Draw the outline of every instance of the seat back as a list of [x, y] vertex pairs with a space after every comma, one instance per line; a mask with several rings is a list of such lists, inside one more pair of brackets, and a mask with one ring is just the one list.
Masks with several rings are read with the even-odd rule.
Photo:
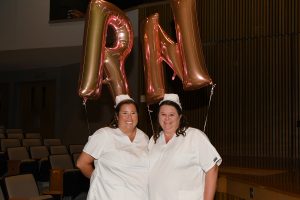
[[14, 128], [8, 128], [10, 129], [6, 129], [6, 133], [8, 134], [15, 133], [23, 133], [23, 130], [22, 129]]
[[41, 134], [39, 133], [25, 133], [25, 138], [37, 138], [41, 139]]
[[42, 144], [41, 140], [38, 138], [24, 138], [26, 139], [22, 139], [22, 146], [26, 147], [27, 149], [31, 146], [41, 146]]
[[58, 138], [48, 139], [50, 138], [45, 138], [44, 140], [44, 144], [45, 146], [49, 146], [62, 145], [62, 143], [60, 139]]
[[37, 179], [39, 181], [45, 182], [49, 181], [49, 175], [51, 167], [48, 159], [49, 153], [48, 148], [45, 146], [32, 146], [29, 148], [30, 154], [32, 159], [38, 160], [39, 168]]
[[39, 191], [34, 178], [32, 174], [21, 174], [23, 175], [19, 175], [7, 177], [5, 179], [5, 184], [7, 191], [8, 197], [11, 198], [27, 198], [38, 197], [39, 195]]
[[84, 145], [82, 144], [70, 144], [69, 147], [70, 154], [79, 153], [81, 153], [84, 147]]
[[7, 148], [8, 159], [11, 160], [23, 160], [30, 159], [29, 154], [26, 148], [24, 147], [9, 147], [11, 148]]
[[22, 139], [24, 138], [24, 135], [21, 133], [9, 133], [11, 134], [7, 134], [7, 138], [11, 138]]
[[70, 155], [68, 154], [65, 154], [61, 155], [50, 155], [49, 158], [52, 170], [53, 169], [64, 169], [62, 170], [69, 169], [74, 169], [74, 166]]
[[6, 138], [6, 137], [5, 133], [1, 133], [0, 131], [0, 139], [2, 139]]
[[67, 154], [69, 153], [66, 146], [64, 145], [59, 145], [55, 146], [51, 146], [49, 147], [50, 149], [50, 154], [57, 154], [55, 155], [60, 154]]
[[44, 158], [49, 156], [49, 152], [47, 147], [45, 146], [31, 146], [29, 149], [30, 154], [32, 159], [39, 159]]
[[38, 163], [34, 160], [30, 159], [29, 154], [26, 148], [24, 147], [12, 147], [14, 148], [9, 148], [7, 149], [8, 159], [8, 175], [15, 175], [20, 174], [31, 173], [35, 175], [36, 176], [38, 172]]
[[1, 150], [2, 152], [6, 152], [6, 149], [10, 147], [17, 147], [21, 146], [21, 144], [19, 139], [1, 139]]

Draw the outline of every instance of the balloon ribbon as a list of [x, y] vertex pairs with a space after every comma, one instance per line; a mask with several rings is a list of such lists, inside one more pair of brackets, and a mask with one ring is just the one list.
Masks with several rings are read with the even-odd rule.
[[210, 108], [211, 100], [215, 86], [217, 85], [215, 84], [213, 84], [211, 89], [209, 101], [207, 112], [205, 119], [204, 128], [203, 127], [203, 132], [205, 132], [207, 122], [209, 110]]
[[88, 127], [88, 134], [91, 135], [91, 132], [88, 118], [87, 108], [86, 103], [88, 101], [84, 100], [83, 99], [83, 103], [82, 103], [85, 109], [86, 122]]

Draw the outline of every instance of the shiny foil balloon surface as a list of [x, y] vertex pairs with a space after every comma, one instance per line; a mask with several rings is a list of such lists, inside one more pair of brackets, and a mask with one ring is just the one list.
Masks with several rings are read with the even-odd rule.
[[173, 70], [175, 75], [179, 76], [182, 80], [182, 74], [183, 64], [180, 53], [178, 45], [172, 41], [159, 25], [159, 16], [156, 12], [156, 14], [150, 16], [145, 20], [142, 32], [143, 32], [143, 38], [144, 64], [144, 70], [146, 85], [146, 101], [149, 105], [156, 102], [163, 98], [165, 92], [164, 75], [163, 67], [162, 63], [163, 59]]
[[164, 79], [164, 72], [162, 68], [162, 61], [164, 61], [174, 70], [174, 76], [177, 75], [182, 81], [184, 90], [194, 90], [212, 84], [212, 81], [207, 71], [201, 43], [199, 27], [198, 28], [196, 5], [196, 0], [170, 0], [171, 7], [174, 15], [177, 43], [171, 40], [163, 30], [159, 24], [159, 16], [157, 13], [148, 17], [145, 21], [142, 27], [142, 37], [144, 64], [146, 91], [146, 102], [149, 104], [155, 103], [161, 100], [165, 92]]
[[[132, 27], [128, 18], [119, 8], [112, 4], [101, 0], [92, 0], [87, 11], [83, 47], [83, 53], [79, 84], [79, 94], [84, 100], [97, 98], [101, 95], [102, 84], [105, 83], [109, 86], [113, 99], [120, 94], [128, 94], [129, 92], [127, 80], [124, 67], [125, 60], [132, 48], [133, 42], [133, 34]], [[108, 26], [113, 28], [115, 35], [115, 40], [112, 47], [106, 47], [106, 41]]]

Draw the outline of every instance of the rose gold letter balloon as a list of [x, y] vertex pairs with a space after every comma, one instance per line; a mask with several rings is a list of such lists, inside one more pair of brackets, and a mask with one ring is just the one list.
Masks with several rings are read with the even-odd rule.
[[[127, 80], [124, 67], [125, 60], [132, 48], [133, 42], [133, 34], [131, 25], [129, 20], [123, 12], [113, 4], [100, 0], [92, 0], [89, 5], [86, 18], [84, 38], [82, 63], [79, 82], [79, 95], [85, 99], [91, 99], [100, 97], [102, 87], [102, 83], [107, 83], [110, 89], [113, 99], [120, 94], [126, 94], [129, 92]], [[108, 26], [111, 26], [115, 32], [115, 39], [113, 47], [106, 47], [106, 39]], [[103, 79], [103, 75], [105, 75], [105, 80]]]
[[162, 29], [159, 24], [159, 16], [156, 12], [156, 14], [149, 16], [145, 21], [143, 26], [142, 35], [143, 39], [142, 40], [144, 55], [144, 70], [146, 85], [146, 102], [149, 104], [154, 103], [160, 100], [164, 96], [165, 90], [164, 79], [164, 75], [162, 61], [164, 60], [173, 69], [175, 74], [182, 78], [182, 69], [183, 67], [178, 45], [172, 41]]
[[170, 0], [170, 1], [174, 16], [176, 33], [178, 43], [173, 42], [159, 25], [159, 16], [157, 13], [148, 17], [142, 27], [142, 41], [144, 53], [144, 67], [146, 90], [146, 100], [148, 104], [158, 102], [163, 96], [165, 92], [164, 79], [164, 73], [162, 67], [162, 61], [164, 61], [174, 70], [174, 76], [177, 75], [182, 81], [184, 90], [194, 90], [212, 84], [212, 81], [207, 71], [201, 44], [200, 34], [197, 20], [196, 5], [196, 0]]

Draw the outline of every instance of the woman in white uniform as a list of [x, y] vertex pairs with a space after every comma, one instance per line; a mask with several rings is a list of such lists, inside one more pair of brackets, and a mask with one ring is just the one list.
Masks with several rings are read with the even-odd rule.
[[218, 167], [221, 163], [221, 158], [220, 156], [205, 134], [199, 129], [188, 127], [186, 121], [182, 115], [182, 108], [177, 94], [165, 94], [164, 98], [159, 104], [159, 108], [158, 119], [160, 127], [160, 132], [154, 134], [149, 143], [150, 170], [149, 179], [149, 200], [213, 200], [216, 188], [218, 172]]
[[84, 148], [82, 153], [78, 159], [77, 166], [86, 177], [90, 178], [90, 187], [87, 198], [89, 200], [148, 200], [148, 174], [149, 166], [148, 151], [147, 147], [148, 143], [148, 136], [136, 127], [138, 123], [138, 115], [136, 103], [127, 95], [121, 95], [116, 97], [115, 114], [116, 114], [115, 118], [110, 126], [97, 130], [93, 135], [89, 137], [88, 141]]

